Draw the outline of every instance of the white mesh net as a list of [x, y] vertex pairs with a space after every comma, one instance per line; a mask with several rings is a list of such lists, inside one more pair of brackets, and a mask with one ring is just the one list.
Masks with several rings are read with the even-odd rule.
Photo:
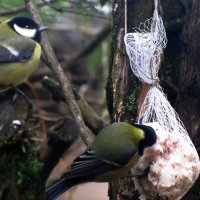
[[175, 131], [175, 133], [181, 135], [184, 140], [192, 146], [193, 146], [193, 144], [183, 124], [178, 115], [174, 109], [170, 104], [160, 85], [158, 84], [155, 86], [150, 88], [144, 101], [140, 112], [138, 121], [143, 124], [143, 123], [152, 122], [159, 122], [159, 123], [163, 129], [171, 133]]
[[147, 177], [141, 178], [134, 178], [134, 180], [136, 187], [140, 193], [140, 200], [155, 199], [164, 200], [168, 199], [173, 200], [179, 200], [190, 188], [198, 177], [200, 170], [200, 164], [198, 154], [184, 126], [175, 110], [171, 106], [159, 83], [158, 72], [162, 57], [163, 50], [166, 46], [167, 40], [165, 31], [161, 17], [159, 17], [157, 10], [157, 0], [155, 0], [155, 10], [152, 18], [146, 21], [139, 26], [139, 28], [134, 28], [134, 33], [129, 33], [125, 35], [124, 40], [132, 71], [138, 78], [141, 82], [149, 84], [151, 86], [148, 91], [140, 110], [138, 121], [140, 123], [148, 123], [148, 125], [153, 127], [157, 135], [157, 141], [155, 145], [146, 149], [143, 155], [135, 167], [135, 174], [141, 174], [146, 168], [150, 166], [150, 170]]
[[154, 12], [153, 18], [147, 20], [143, 23], [140, 24], [139, 28], [134, 28], [135, 33], [130, 33], [126, 34], [124, 39], [126, 47], [127, 53], [129, 57], [131, 68], [134, 73], [139, 79], [141, 81], [150, 84], [154, 84], [158, 82], [158, 74], [159, 66], [161, 61], [161, 57], [163, 50], [166, 46], [167, 40], [165, 31], [161, 17], [157, 16], [159, 15], [156, 9]]
[[146, 83], [152, 86], [147, 95], [142, 106], [141, 110], [139, 114], [139, 123], [145, 123], [155, 121], [159, 122], [162, 128], [170, 132], [176, 130], [176, 132], [181, 134], [184, 139], [192, 145], [193, 145], [179, 117], [168, 101], [159, 84], [158, 72], [162, 57], [163, 50], [166, 46], [167, 42], [166, 34], [162, 19], [158, 14], [157, 7], [157, 1], [155, 1], [155, 8], [154, 12], [153, 17], [140, 24], [139, 28], [134, 28], [135, 33], [129, 33], [125, 35], [124, 40], [131, 68], [133, 72], [138, 78], [142, 82]]

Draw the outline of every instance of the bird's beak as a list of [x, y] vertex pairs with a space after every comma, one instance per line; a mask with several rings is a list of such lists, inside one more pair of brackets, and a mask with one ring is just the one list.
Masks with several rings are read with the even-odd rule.
[[49, 28], [46, 26], [42, 26], [38, 28], [38, 31], [41, 32], [47, 30]]

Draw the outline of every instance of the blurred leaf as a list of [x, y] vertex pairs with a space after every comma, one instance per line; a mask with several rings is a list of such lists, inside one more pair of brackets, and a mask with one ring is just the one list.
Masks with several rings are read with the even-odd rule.
[[91, 69], [95, 70], [99, 69], [100, 65], [101, 67], [102, 61], [102, 51], [101, 46], [97, 46], [93, 52], [91, 52], [91, 54], [87, 56], [87, 61], [88, 65]]
[[100, 3], [102, 7], [110, 0], [99, 0]]

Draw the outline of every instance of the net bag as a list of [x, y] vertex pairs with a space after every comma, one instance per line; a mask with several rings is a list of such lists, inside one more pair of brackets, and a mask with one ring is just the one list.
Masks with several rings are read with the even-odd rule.
[[146, 178], [133, 178], [140, 195], [141, 200], [151, 199], [176, 200], [181, 199], [184, 194], [189, 190], [199, 175], [200, 169], [200, 164], [198, 154], [184, 126], [175, 110], [171, 106], [159, 83], [158, 73], [163, 54], [163, 50], [166, 46], [167, 42], [166, 34], [162, 19], [158, 14], [157, 7], [157, 0], [155, 0], [155, 9], [152, 18], [147, 20], [137, 28], [134, 28], [134, 32], [125, 35], [124, 40], [131, 68], [136, 77], [142, 82], [150, 85], [150, 89], [149, 89], [139, 112], [138, 123], [148, 124], [155, 129], [158, 139], [155, 145], [145, 150], [144, 154], [134, 169], [134, 174], [142, 173], [150, 165], [150, 172]]

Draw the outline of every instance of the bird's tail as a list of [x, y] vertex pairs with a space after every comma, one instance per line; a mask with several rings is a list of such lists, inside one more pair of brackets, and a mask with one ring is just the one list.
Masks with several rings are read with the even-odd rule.
[[79, 180], [75, 179], [69, 179], [63, 178], [61, 179], [57, 182], [48, 188], [47, 189], [45, 192], [45, 200], [56, 200], [57, 197], [62, 194], [73, 186], [80, 182]]

